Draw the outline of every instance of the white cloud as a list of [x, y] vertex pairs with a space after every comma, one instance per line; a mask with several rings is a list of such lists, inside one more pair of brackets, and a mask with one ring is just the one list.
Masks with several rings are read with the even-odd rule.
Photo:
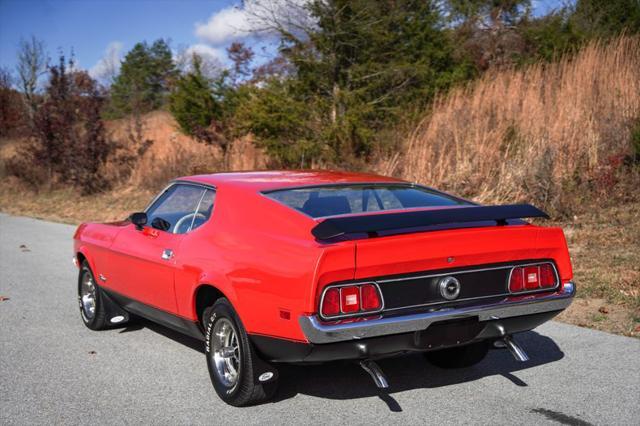
[[298, 29], [313, 25], [313, 20], [310, 16], [306, 7], [310, 0], [244, 0], [241, 6], [233, 6], [222, 9], [214, 13], [205, 24], [200, 22], [195, 24], [195, 35], [204, 42], [216, 46], [226, 45], [231, 42], [249, 38], [259, 39], [272, 37], [275, 33], [275, 27], [281, 27], [296, 33]]
[[197, 37], [213, 45], [221, 45], [236, 40], [248, 37], [251, 33], [251, 25], [250, 18], [245, 8], [235, 7], [230, 7], [221, 10], [213, 14], [206, 23], [196, 23], [195, 33]]
[[112, 79], [116, 76], [120, 68], [123, 49], [123, 44], [118, 41], [112, 41], [106, 48], [103, 56], [93, 67], [89, 69], [89, 75], [93, 78], [101, 81], [105, 83], [110, 83]]
[[[196, 22], [194, 32], [200, 42], [189, 47], [184, 53], [196, 52], [211, 64], [229, 65], [226, 49], [232, 42], [239, 41], [245, 42], [255, 50], [261, 48], [264, 52], [274, 50], [271, 45], [277, 42], [277, 28], [285, 28], [294, 34], [304, 37], [304, 29], [315, 24], [306, 7], [310, 0], [244, 0], [237, 6], [226, 7], [213, 13], [206, 22]], [[256, 55], [255, 62], [264, 62], [267, 58]]]
[[191, 46], [187, 48], [185, 53], [190, 56], [194, 53], [200, 56], [204, 59], [211, 61], [223, 63], [227, 60], [226, 50], [223, 48], [218, 48], [210, 46], [205, 44], [199, 43]]

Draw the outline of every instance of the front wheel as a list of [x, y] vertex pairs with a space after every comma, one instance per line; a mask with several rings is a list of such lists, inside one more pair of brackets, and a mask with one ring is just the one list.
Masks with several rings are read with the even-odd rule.
[[254, 404], [268, 400], [275, 392], [277, 384], [275, 380], [263, 384], [255, 383], [254, 375], [258, 368], [258, 360], [250, 345], [248, 336], [238, 316], [229, 301], [225, 298], [221, 298], [205, 311], [206, 334], [205, 351], [210, 378], [218, 396], [227, 403], [233, 406], [244, 406]]
[[463, 346], [449, 348], [431, 352], [426, 352], [424, 355], [431, 364], [444, 369], [463, 368], [472, 366], [482, 361], [488, 353], [490, 346], [490, 341], [482, 341]]
[[84, 261], [81, 266], [78, 281], [78, 299], [81, 317], [84, 325], [93, 330], [100, 330], [107, 327], [106, 312], [100, 289], [97, 285], [93, 273], [90, 268], [88, 263]]

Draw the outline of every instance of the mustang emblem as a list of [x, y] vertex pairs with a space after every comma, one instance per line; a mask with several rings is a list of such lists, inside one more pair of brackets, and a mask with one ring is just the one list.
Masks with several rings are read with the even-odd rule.
[[442, 297], [448, 300], [452, 300], [456, 299], [459, 295], [461, 289], [461, 285], [459, 280], [452, 276], [448, 276], [441, 279], [439, 283], [440, 295], [441, 293]]

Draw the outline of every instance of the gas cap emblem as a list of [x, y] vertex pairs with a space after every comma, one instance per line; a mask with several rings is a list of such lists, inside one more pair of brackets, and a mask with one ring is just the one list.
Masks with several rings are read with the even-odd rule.
[[441, 293], [442, 297], [448, 300], [452, 300], [456, 299], [459, 295], [461, 289], [461, 285], [459, 280], [452, 276], [448, 276], [441, 279], [439, 283], [440, 295]]

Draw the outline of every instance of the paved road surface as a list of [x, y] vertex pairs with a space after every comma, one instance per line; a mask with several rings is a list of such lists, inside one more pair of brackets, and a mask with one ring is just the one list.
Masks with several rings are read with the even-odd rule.
[[408, 424], [609, 424], [640, 425], [640, 341], [554, 322], [518, 338], [532, 359], [524, 364], [516, 363], [505, 350], [494, 350], [479, 366], [448, 372], [429, 365], [419, 355], [380, 361], [392, 385], [388, 393], [379, 393], [364, 371], [350, 363], [333, 363], [317, 367], [281, 367], [281, 386], [275, 402], [243, 409], [225, 406], [212, 391], [200, 343], [148, 322], [126, 328], [94, 333], [82, 325], [77, 308], [75, 289], [76, 271], [70, 260], [73, 227], [25, 218], [0, 215], [0, 295], [10, 299], [0, 302], [0, 424], [123, 423], [162, 424], [299, 424], [303, 423]]

